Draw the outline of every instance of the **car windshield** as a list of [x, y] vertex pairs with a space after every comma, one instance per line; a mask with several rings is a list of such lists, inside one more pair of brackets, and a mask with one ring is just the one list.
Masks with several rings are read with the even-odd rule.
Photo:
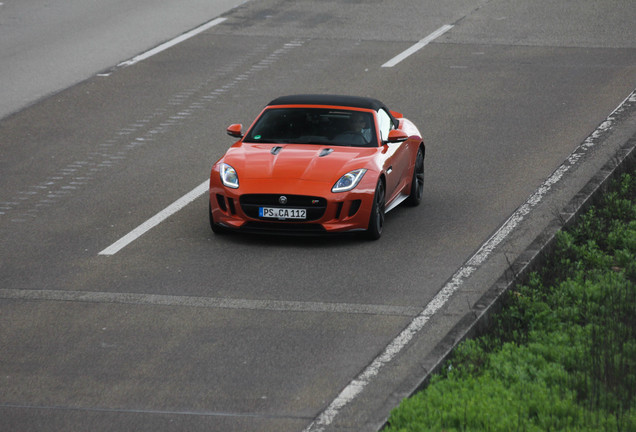
[[277, 143], [311, 144], [360, 147], [373, 147], [378, 146], [372, 113], [368, 112], [349, 110], [318, 108], [302, 108], [272, 108], [265, 111], [244, 138], [244, 142]]

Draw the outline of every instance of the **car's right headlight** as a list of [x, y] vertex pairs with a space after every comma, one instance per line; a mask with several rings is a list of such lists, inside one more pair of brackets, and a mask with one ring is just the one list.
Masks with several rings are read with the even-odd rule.
[[220, 177], [223, 184], [228, 187], [235, 189], [239, 187], [239, 182], [238, 175], [235, 169], [231, 166], [225, 163], [221, 163], [220, 168]]
[[332, 188], [332, 192], [337, 193], [342, 192], [349, 191], [356, 187], [364, 175], [367, 170], [365, 169], [356, 169], [358, 170], [351, 171], [342, 176], [334, 185]]

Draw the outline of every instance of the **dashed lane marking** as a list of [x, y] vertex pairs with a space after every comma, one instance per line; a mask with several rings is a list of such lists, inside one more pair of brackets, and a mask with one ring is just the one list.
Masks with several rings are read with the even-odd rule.
[[99, 253], [99, 255], [113, 255], [126, 246], [131, 243], [151, 229], [183, 208], [203, 194], [208, 191], [209, 180], [208, 179], [185, 195], [152, 217]]
[[453, 25], [444, 25], [432, 33], [409, 48], [382, 65], [382, 67], [387, 68], [393, 67], [402, 61], [415, 53], [427, 45], [434, 40], [441, 36], [448, 31], [453, 28]]
[[133, 65], [155, 55], [172, 47], [221, 23], [225, 21], [228, 18], [217, 18], [200, 26], [177, 37], [156, 47], [137, 56], [131, 59], [118, 64], [118, 67], [125, 67]]

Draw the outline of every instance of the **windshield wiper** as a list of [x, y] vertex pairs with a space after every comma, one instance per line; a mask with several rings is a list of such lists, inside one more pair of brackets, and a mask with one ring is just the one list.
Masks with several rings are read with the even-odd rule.
[[272, 139], [259, 139], [257, 140], [253, 138], [249, 138], [244, 140], [244, 142], [254, 143], [267, 144], [276, 144], [287, 143], [287, 141], [286, 140]]

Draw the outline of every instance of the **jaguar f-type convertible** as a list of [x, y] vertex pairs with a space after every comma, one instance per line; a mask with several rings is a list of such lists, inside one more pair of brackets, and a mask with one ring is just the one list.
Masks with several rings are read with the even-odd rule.
[[421, 134], [413, 123], [397, 112], [389, 110], [382, 102], [371, 98], [329, 95], [292, 95], [278, 98], [270, 102], [245, 132], [241, 124], [233, 124], [227, 128], [227, 133], [238, 140], [212, 167], [210, 179], [209, 217], [212, 230], [216, 233], [234, 230], [253, 232], [306, 234], [362, 231], [371, 239], [378, 239], [382, 234], [386, 213], [403, 202], [412, 206], [418, 205], [423, 197], [425, 146]]

